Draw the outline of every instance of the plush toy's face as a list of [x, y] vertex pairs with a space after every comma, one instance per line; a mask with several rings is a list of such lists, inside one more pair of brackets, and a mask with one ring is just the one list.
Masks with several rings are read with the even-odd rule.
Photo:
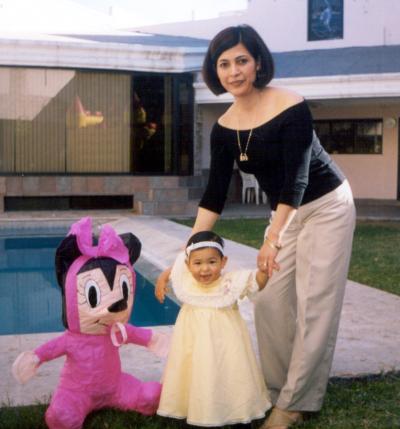
[[108, 332], [108, 327], [117, 322], [123, 323], [127, 323], [129, 319], [133, 305], [134, 291], [134, 280], [132, 272], [127, 266], [119, 264], [115, 261], [107, 258], [98, 262], [94, 262], [92, 267], [87, 271], [80, 272], [77, 276], [77, 285], [78, 309], [80, 328], [81, 333], [98, 335], [102, 335]]
[[63, 316], [62, 316], [64, 327], [74, 333], [101, 335], [109, 333], [110, 326], [116, 323], [127, 323], [129, 319], [133, 305], [135, 285], [135, 274], [133, 270], [133, 265], [139, 257], [141, 249], [141, 242], [132, 232], [117, 235], [115, 230], [107, 224], [102, 227], [96, 244], [93, 243], [91, 218], [85, 217], [72, 225], [67, 236], [60, 244], [57, 249], [55, 259], [57, 281], [62, 291]]

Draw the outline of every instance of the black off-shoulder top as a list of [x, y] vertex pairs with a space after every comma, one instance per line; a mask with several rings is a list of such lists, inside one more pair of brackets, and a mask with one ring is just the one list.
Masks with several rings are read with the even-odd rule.
[[[297, 208], [322, 196], [338, 187], [345, 179], [344, 175], [321, 145], [318, 138], [313, 130], [312, 117], [307, 102], [303, 101], [289, 107], [270, 120], [253, 129], [251, 138], [247, 149], [248, 161], [239, 161], [240, 152], [237, 141], [236, 130], [224, 127], [217, 122], [213, 127], [210, 140], [211, 152], [211, 159], [208, 183], [199, 206], [220, 214], [224, 208], [235, 159], [241, 171], [255, 175], [262, 190], [267, 194], [272, 211], [281, 203]], [[250, 130], [240, 130], [242, 149], [247, 141]]]

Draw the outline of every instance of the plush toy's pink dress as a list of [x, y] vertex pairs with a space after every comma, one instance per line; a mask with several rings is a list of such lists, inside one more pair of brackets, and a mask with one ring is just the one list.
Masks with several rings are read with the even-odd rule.
[[[57, 277], [62, 290], [68, 324], [65, 333], [45, 343], [34, 350], [21, 353], [13, 364], [13, 372], [17, 380], [24, 383], [34, 375], [38, 366], [45, 362], [65, 355], [66, 359], [58, 384], [45, 415], [46, 423], [50, 429], [81, 429], [86, 416], [92, 411], [104, 407], [113, 407], [124, 410], [134, 410], [146, 415], [154, 414], [158, 406], [161, 386], [158, 382], [143, 382], [131, 375], [122, 372], [118, 346], [124, 343], [131, 343], [145, 346], [153, 352], [161, 351], [162, 342], [159, 334], [149, 329], [139, 328], [126, 323], [129, 319], [133, 305], [135, 286], [135, 275], [130, 260], [138, 257], [140, 250], [140, 241], [130, 234], [127, 246], [110, 226], [106, 225], [101, 230], [97, 246], [92, 245], [92, 224], [90, 218], [84, 218], [72, 225], [69, 234], [58, 247], [56, 255], [56, 265], [63, 274]], [[104, 273], [108, 270], [108, 278]]]
[[196, 282], [188, 270], [184, 261], [185, 257], [182, 252], [175, 263], [171, 275], [173, 289], [178, 299], [183, 303], [174, 328], [169, 355], [163, 376], [160, 404], [157, 414], [186, 420], [190, 424], [201, 426], [221, 426], [229, 424], [244, 423], [263, 417], [271, 405], [269, 397], [252, 345], [247, 327], [239, 312], [237, 302], [243, 296], [258, 291], [254, 271], [238, 271], [225, 274], [212, 285], [206, 288]]
[[[90, 411], [104, 407], [114, 407], [124, 410], [135, 410], [147, 415], [154, 414], [157, 407], [160, 389], [160, 384], [156, 382], [150, 382], [144, 383], [133, 376], [122, 372], [119, 350], [111, 341], [110, 335], [88, 335], [66, 331], [64, 334], [38, 347], [35, 351], [41, 363], [66, 355], [66, 361], [62, 370], [58, 386], [52, 397], [50, 405], [46, 413], [46, 422], [49, 427], [56, 429], [67, 429], [80, 428], [86, 416]], [[125, 326], [128, 336], [126, 343], [132, 343], [147, 346], [152, 336], [152, 331], [127, 324]]]

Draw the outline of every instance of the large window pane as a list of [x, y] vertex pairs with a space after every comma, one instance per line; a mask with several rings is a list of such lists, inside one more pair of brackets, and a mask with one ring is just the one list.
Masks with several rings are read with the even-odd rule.
[[382, 154], [382, 119], [368, 119], [366, 120], [319, 120], [314, 122], [314, 126], [322, 144], [329, 153], [336, 154]]
[[22, 69], [0, 68], [0, 82], [3, 82], [0, 94], [0, 157], [2, 161], [1, 167], [3, 172], [18, 172], [22, 173], [37, 172], [55, 172], [63, 170], [65, 162], [65, 152], [64, 148], [65, 134], [65, 118], [68, 105], [65, 97], [61, 96], [68, 87], [75, 76], [75, 71], [54, 71], [42, 69]]
[[132, 143], [132, 168], [133, 172], [161, 174], [190, 174], [191, 168], [191, 150], [193, 139], [193, 100], [192, 79], [190, 75], [168, 75], [164, 76], [135, 74], [133, 80], [133, 105], [132, 116], [133, 120]]
[[164, 172], [164, 148], [165, 132], [164, 119], [166, 115], [170, 115], [169, 103], [165, 101], [165, 80], [163, 76], [136, 76], [133, 78], [132, 139], [132, 172], [151, 173]]
[[71, 173], [130, 172], [130, 75], [79, 71], [70, 88], [66, 134], [66, 155], [67, 161], [66, 170]]
[[370, 121], [365, 121], [357, 123], [355, 141], [355, 153], [382, 153], [382, 122]]
[[82, 174], [89, 173], [190, 174], [191, 168], [193, 117], [193, 92], [191, 75], [157, 74], [17, 68], [0, 68], [0, 174]]

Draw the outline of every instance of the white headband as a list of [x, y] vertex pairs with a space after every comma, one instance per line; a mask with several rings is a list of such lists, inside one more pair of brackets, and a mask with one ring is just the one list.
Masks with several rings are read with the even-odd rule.
[[212, 247], [218, 249], [223, 255], [224, 253], [223, 248], [219, 243], [212, 241], [200, 241], [202, 242], [193, 243], [186, 247], [186, 255], [189, 256], [192, 251], [197, 249], [202, 248]]

